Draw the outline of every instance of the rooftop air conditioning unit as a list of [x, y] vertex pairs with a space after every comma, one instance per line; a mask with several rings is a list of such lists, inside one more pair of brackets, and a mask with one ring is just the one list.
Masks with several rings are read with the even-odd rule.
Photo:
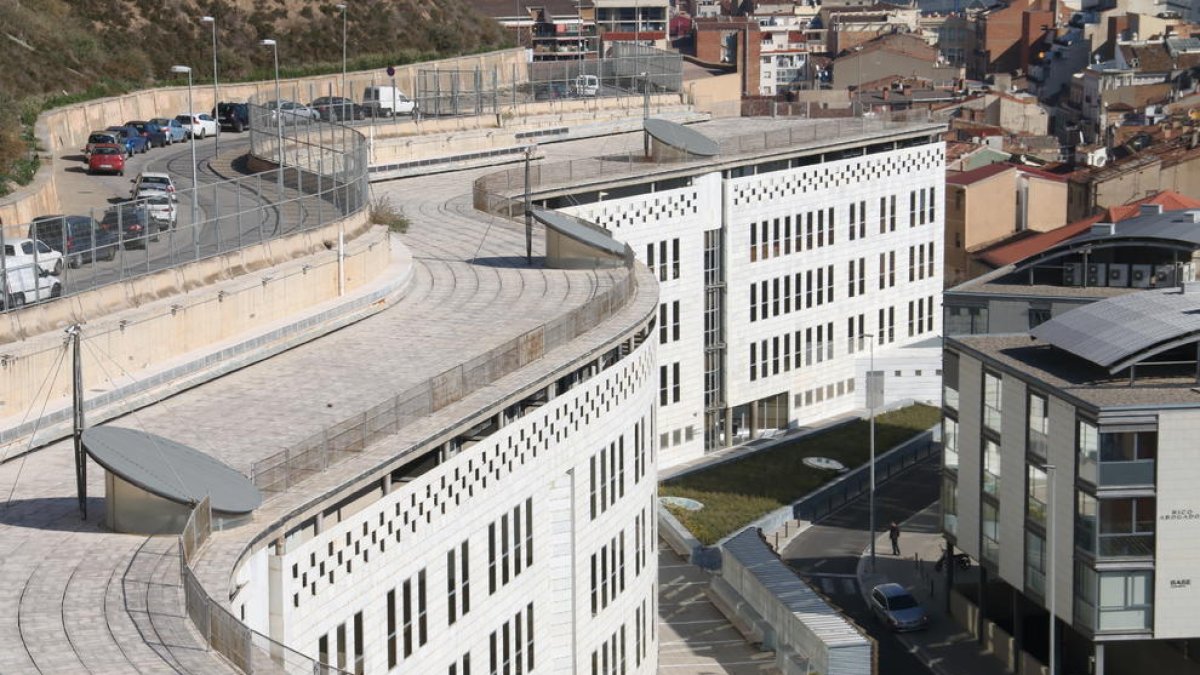
[[1171, 264], [1162, 264], [1157, 266], [1156, 265], [1154, 277], [1151, 283], [1151, 287], [1160, 288], [1174, 286], [1176, 283], [1176, 275], [1175, 266]]
[[1149, 288], [1154, 275], [1154, 267], [1151, 265], [1132, 265], [1130, 281], [1130, 285], [1135, 288]]
[[1107, 286], [1107, 264], [1101, 263], [1089, 263], [1086, 269], [1086, 285], [1092, 287]]
[[1083, 281], [1083, 267], [1082, 263], [1067, 263], [1064, 267], [1064, 271], [1063, 286], [1081, 286]]
[[1115, 287], [1125, 287], [1129, 286], [1130, 265], [1126, 264], [1110, 264], [1108, 267], [1108, 286]]

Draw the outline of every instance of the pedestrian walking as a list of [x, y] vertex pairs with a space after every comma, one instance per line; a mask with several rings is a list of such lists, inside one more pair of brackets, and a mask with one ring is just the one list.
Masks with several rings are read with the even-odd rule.
[[889, 537], [891, 542], [893, 555], [899, 556], [901, 554], [898, 543], [900, 535], [900, 529], [898, 525], [895, 521], [891, 521], [889, 528]]

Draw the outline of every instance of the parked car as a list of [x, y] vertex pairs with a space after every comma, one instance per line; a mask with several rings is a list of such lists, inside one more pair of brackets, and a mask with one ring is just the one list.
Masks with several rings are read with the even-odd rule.
[[209, 113], [182, 113], [176, 116], [176, 119], [187, 129], [189, 138], [202, 140], [210, 136], [216, 136], [219, 132], [219, 127], [217, 122]]
[[55, 250], [42, 240], [31, 239], [17, 239], [6, 242], [6, 246], [12, 247], [17, 255], [26, 255], [32, 260], [47, 274], [59, 275], [63, 267], [63, 257], [60, 251]]
[[928, 625], [929, 617], [925, 610], [904, 587], [896, 583], [887, 583], [873, 587], [870, 596], [871, 609], [878, 619], [894, 631], [909, 631], [925, 629]]
[[88, 159], [88, 173], [93, 174], [101, 172], [115, 173], [124, 176], [127, 151], [126, 146], [111, 143], [94, 145]]
[[239, 134], [250, 127], [250, 112], [248, 103], [242, 103], [220, 102], [213, 113], [221, 129], [231, 129]]
[[301, 124], [320, 119], [320, 114], [312, 108], [289, 100], [282, 100], [278, 101], [268, 101], [265, 106], [271, 113], [271, 123], [281, 123], [287, 125]]
[[414, 114], [418, 105], [397, 88], [389, 86], [370, 86], [365, 88], [363, 98], [363, 106], [369, 115], [378, 116], [391, 116], [405, 114]]
[[5, 244], [0, 252], [4, 257], [3, 274], [0, 278], [0, 308], [7, 310], [20, 308], [28, 304], [58, 297], [62, 295], [62, 287], [59, 278], [49, 274], [33, 261], [31, 257], [20, 252], [15, 244]]
[[35, 218], [30, 226], [29, 237], [33, 239], [39, 239], [54, 250], [63, 253], [70, 268], [77, 268], [85, 261], [93, 261], [97, 259], [112, 260], [116, 254], [118, 237], [114, 231], [105, 230], [92, 217], [79, 215], [54, 215]]
[[365, 118], [366, 112], [363, 107], [346, 98], [340, 97], [321, 97], [311, 102], [310, 107], [316, 110], [322, 120], [331, 121], [361, 120]]
[[138, 130], [142, 137], [146, 139], [151, 148], [156, 147], [165, 147], [168, 143], [168, 134], [163, 129], [153, 122], [137, 120], [125, 122], [125, 126], [134, 128]]
[[146, 153], [149, 149], [149, 144], [147, 141], [136, 128], [123, 126], [112, 126], [107, 130], [120, 134], [122, 138], [121, 143], [126, 147], [127, 155], [131, 156], [137, 153]]
[[150, 122], [156, 124], [165, 131], [168, 137], [168, 145], [178, 142], [186, 141], [188, 137], [187, 131], [179, 120], [174, 118], [153, 118]]
[[111, 131], [92, 131], [89, 136], [83, 152], [86, 156], [90, 156], [97, 145], [111, 145], [124, 146], [123, 136]]
[[118, 233], [119, 239], [124, 248], [145, 248], [149, 240], [157, 240], [158, 236], [152, 227], [148, 210], [143, 206], [132, 202], [112, 207], [106, 211], [101, 222], [101, 227]]
[[594, 75], [580, 75], [575, 78], [571, 93], [576, 96], [587, 97], [593, 97], [598, 95], [600, 88], [600, 82], [598, 76]]
[[172, 179], [169, 174], [158, 172], [140, 172], [138, 176], [131, 181], [133, 185], [130, 192], [131, 199], [136, 197], [138, 193], [146, 189], [156, 189], [168, 194], [173, 200], [177, 199], [176, 187]]
[[159, 231], [174, 228], [177, 222], [177, 208], [174, 202], [168, 194], [161, 190], [148, 187], [137, 193], [135, 201], [146, 208], [152, 223], [156, 225]]

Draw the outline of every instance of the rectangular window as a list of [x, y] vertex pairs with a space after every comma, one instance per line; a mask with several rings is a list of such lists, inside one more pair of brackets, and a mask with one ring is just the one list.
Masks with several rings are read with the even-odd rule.
[[957, 470], [959, 463], [959, 437], [958, 422], [953, 417], [943, 417], [943, 466], [948, 469]]
[[887, 208], [886, 197], [880, 197], [879, 204], [879, 233], [882, 234], [887, 231]]
[[469, 554], [468, 541], [463, 541], [460, 547], [460, 584], [461, 582], [460, 591], [461, 605], [462, 609], [461, 614], [465, 616], [470, 610], [470, 594], [469, 571]]
[[858, 260], [858, 294], [861, 295], [865, 294], [865, 280], [866, 270], [865, 257], [860, 257]]
[[779, 374], [780, 360], [779, 348], [780, 346], [778, 337], [772, 337], [772, 375], [776, 375]]
[[426, 584], [426, 573], [425, 569], [421, 569], [418, 573], [417, 594], [418, 605], [417, 603], [418, 646], [423, 646], [427, 641], [427, 607]]
[[801, 273], [797, 271], [794, 275], [794, 305], [796, 310], [799, 311], [802, 306], [802, 292]]
[[784, 233], [783, 237], [784, 241], [784, 255], [792, 253], [792, 237], [791, 216], [787, 215], [784, 219]]
[[1048, 496], [1048, 481], [1047, 472], [1039, 466], [1029, 465], [1027, 471], [1027, 516], [1030, 521], [1044, 527], [1046, 523], [1046, 512]]
[[1099, 622], [1098, 629], [1103, 631], [1134, 630], [1144, 630], [1151, 627], [1153, 607], [1153, 571], [1138, 571], [1128, 572], [1099, 572]]
[[660, 368], [660, 405], [664, 406], [668, 404], [668, 371], [667, 366], [663, 365]]
[[888, 283], [889, 287], [894, 287], [895, 285], [896, 256], [895, 251], [890, 251], [888, 254], [888, 268], [889, 266]]
[[983, 439], [984, 453], [983, 489], [985, 493], [995, 496], [998, 494], [1001, 472], [1001, 455], [999, 445], [990, 439]]
[[354, 669], [355, 675], [363, 675], [365, 666], [364, 641], [363, 615], [362, 611], [357, 611], [353, 618], [354, 624]]
[[1157, 450], [1157, 432], [1150, 431], [1140, 432], [1108, 432], [1099, 434], [1100, 444], [1099, 484], [1103, 486], [1115, 486], [1153, 485], [1155, 481], [1155, 465]]
[[998, 555], [999, 551], [998, 510], [996, 506], [985, 500], [981, 504], [981, 523], [982, 557], [986, 560], [995, 564], [999, 562]]
[[517, 576], [521, 573], [523, 560], [521, 551], [523, 540], [521, 533], [522, 522], [521, 515], [521, 505], [518, 504], [514, 509], [512, 516], [513, 524], [513, 577]]
[[[666, 344], [668, 340], [668, 306], [663, 302], [659, 307], [659, 315], [658, 319], [659, 327], [659, 338], [660, 344]], [[752, 315], [751, 320], [754, 320]]]
[[769, 287], [767, 279], [760, 282], [760, 317], [765, 319], [769, 316], [768, 312], [769, 308]]
[[[757, 229], [756, 224], [751, 223], [749, 227], [750, 242], [749, 249], [749, 256], [750, 262], [757, 262]], [[652, 245], [648, 245], [648, 267], [653, 268], [652, 257], [653, 253], [653, 249]]]
[[[398, 661], [397, 654], [397, 635], [396, 598], [395, 590], [393, 589], [388, 591], [386, 598], [387, 620], [387, 651], [388, 667], [392, 668], [396, 666]], [[322, 663], [327, 663], [327, 655], [322, 653], [320, 659]], [[322, 652], [327, 651], [327, 643], [324, 643], [325, 648]], [[326, 640], [323, 636], [322, 641]]]
[[667, 248], [667, 243], [666, 240], [659, 242], [659, 257], [658, 274], [660, 282], [667, 281], [667, 263], [668, 259]]
[[787, 314], [791, 312], [791, 303], [792, 299], [791, 290], [791, 276], [786, 274], [783, 278], [783, 289], [784, 313]]
[[836, 228], [835, 223], [835, 211], [834, 207], [828, 207], [827, 211], [828, 239], [828, 244], [831, 246], [835, 244], [835, 232]]
[[856, 237], [856, 231], [855, 231], [857, 220], [856, 204], [852, 202], [849, 206], [849, 240], [854, 241]]
[[680, 337], [680, 302], [677, 300], [672, 302], [672, 341], [679, 341]]
[[816, 283], [817, 287], [816, 302], [818, 306], [824, 304], [824, 290], [825, 286], [824, 277], [824, 268], [818, 268], [816, 271]]
[[908, 266], [909, 282], [914, 282], [916, 279], [916, 263], [917, 259], [916, 254], [916, 246], [909, 246], [908, 251]]
[[935, 244], [931, 241], [928, 245], [928, 257], [926, 260], [926, 275], [932, 279], [935, 273], [934, 256]]
[[402, 588], [402, 632], [403, 656], [406, 658], [412, 655], [413, 649], [413, 627], [412, 586], [411, 579], [403, 581]]
[[680, 402], [681, 396], [681, 386], [680, 363], [676, 361], [672, 366], [673, 371], [672, 394], [672, 400], [676, 403]]
[[935, 211], [936, 187], [929, 187], [929, 198], [927, 202], [927, 218], [928, 222], [933, 223], [935, 220]]
[[[526, 525], [525, 532], [526, 541], [525, 542], [525, 559], [526, 567], [532, 566], [534, 559], [533, 536], [533, 530], [532, 497], [526, 499], [525, 512]], [[622, 491], [623, 493], [624, 477], [622, 472]], [[622, 468], [623, 466], [623, 456], [622, 458]]]
[[456, 559], [456, 551], [452, 547], [447, 553], [447, 596], [448, 624], [453, 625], [457, 619], [457, 606]]
[[806, 308], [811, 308], [813, 304], [814, 287], [813, 282], [813, 273], [811, 269], [805, 272], [806, 278], [805, 287], [806, 285], [806, 302], [805, 304]]
[[826, 269], [826, 273], [825, 277], [826, 281], [826, 296], [827, 302], [831, 303], [835, 301], [834, 292], [835, 281], [834, 276], [834, 265], [828, 265]]
[[1037, 597], [1045, 599], [1046, 595], [1046, 546], [1045, 539], [1035, 532], [1026, 529], [1025, 568], [1026, 587]]
[[1048, 444], [1048, 402], [1046, 397], [1035, 393], [1030, 393], [1028, 400], [1028, 434], [1027, 447], [1030, 454], [1042, 459], [1047, 458]]
[[879, 253], [879, 259], [878, 288], [882, 289], [886, 288], [886, 253]]
[[851, 259], [848, 264], [848, 297], [852, 298], [855, 297], [856, 287], [856, 277], [855, 268], [856, 260]]
[[1001, 375], [989, 372], [984, 372], [984, 423], [985, 427], [997, 433], [1001, 433], [1002, 385]]
[[757, 349], [757, 345], [755, 342], [751, 342], [749, 346], [749, 376], [751, 381], [756, 381], [757, 377], [757, 357], [756, 353]]
[[1095, 425], [1089, 421], [1079, 420], [1078, 425], [1077, 451], [1078, 459], [1078, 478], [1094, 485], [1098, 483], [1099, 434]]
[[813, 214], [810, 212], [806, 214], [806, 250], [812, 250], [814, 247]]
[[895, 232], [896, 227], [896, 215], [897, 211], [896, 206], [896, 195], [890, 195], [889, 200], [889, 231]]
[[488, 529], [489, 567], [489, 594], [494, 594], [496, 591], [496, 570], [497, 560], [495, 522], [489, 524]]
[[509, 582], [510, 566], [509, 523], [508, 514], [502, 514], [500, 518], [500, 541], [501, 561], [500, 566], [501, 580], [501, 585], [505, 585]]
[[672, 240], [672, 279], [679, 279], [681, 271], [680, 270], [681, 259], [680, 252], [680, 239], [676, 238]]

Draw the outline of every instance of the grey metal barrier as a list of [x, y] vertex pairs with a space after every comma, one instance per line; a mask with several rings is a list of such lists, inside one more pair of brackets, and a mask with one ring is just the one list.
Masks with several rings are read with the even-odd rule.
[[226, 608], [209, 596], [195, 575], [192, 568], [197, 554], [211, 534], [211, 507], [206, 496], [191, 512], [179, 538], [182, 583], [186, 613], [208, 648], [220, 654], [234, 667], [247, 674], [255, 673], [297, 675], [351, 675], [346, 671], [317, 661], [249, 628]]
[[330, 466], [362, 451], [376, 440], [395, 433], [418, 418], [428, 415], [460, 399], [465, 395], [516, 370], [558, 347], [568, 343], [619, 311], [637, 288], [635, 275], [631, 272], [581, 306], [556, 319], [531, 330], [463, 364], [447, 370], [371, 408], [309, 438], [288, 449], [252, 464], [251, 479], [262, 492], [281, 492]]
[[272, 126], [270, 112], [252, 103], [251, 153], [280, 167], [250, 176], [193, 185], [190, 176], [174, 175], [171, 181], [131, 185], [130, 199], [77, 214], [45, 217], [18, 227], [21, 237], [8, 237], [0, 230], [0, 311], [8, 312], [28, 305], [92, 290], [328, 225], [369, 207], [368, 148], [366, 137], [349, 127], [317, 120]]

